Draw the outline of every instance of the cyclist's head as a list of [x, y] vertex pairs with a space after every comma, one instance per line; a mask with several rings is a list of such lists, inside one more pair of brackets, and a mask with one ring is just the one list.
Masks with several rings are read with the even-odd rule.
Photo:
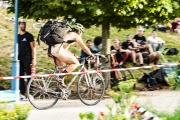
[[74, 23], [72, 26], [72, 29], [76, 32], [84, 32], [84, 28], [82, 24], [78, 23]]
[[23, 19], [19, 20], [18, 24], [19, 22], [19, 27], [21, 31], [25, 31], [26, 27], [26, 21]]

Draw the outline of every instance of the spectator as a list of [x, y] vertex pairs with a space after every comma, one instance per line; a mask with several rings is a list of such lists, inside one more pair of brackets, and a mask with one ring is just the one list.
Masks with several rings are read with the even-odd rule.
[[178, 24], [175, 30], [173, 31], [177, 32], [180, 36], [180, 22], [178, 22]]
[[173, 33], [174, 32], [178, 25], [178, 22], [180, 22], [180, 18], [175, 18], [174, 22], [171, 23], [172, 29]]
[[95, 53], [97, 53], [101, 51], [102, 47], [102, 37], [98, 36], [94, 38], [94, 43], [92, 48], [92, 52]]
[[144, 29], [143, 28], [139, 28], [138, 31], [138, 33], [133, 37], [134, 43], [133, 42], [134, 46], [134, 47], [139, 46], [140, 46], [141, 51], [147, 49], [148, 49], [151, 55], [153, 52], [152, 46], [150, 44], [146, 44], [146, 39], [144, 35], [143, 37], [144, 31]]
[[[19, 47], [18, 45], [19, 49], [18, 54], [18, 59], [20, 62], [20, 76], [22, 76], [26, 74], [27, 75], [31, 75], [31, 69], [35, 67], [36, 65], [36, 52], [34, 38], [32, 34], [26, 31], [26, 22], [24, 20], [20, 20], [19, 23], [20, 33], [18, 35], [18, 41]], [[24, 79], [22, 78], [20, 78], [20, 87], [21, 99], [23, 99], [26, 97], [24, 96], [26, 92], [26, 85], [27, 85]], [[29, 82], [30, 78], [28, 78], [27, 80], [27, 84]]]
[[131, 52], [130, 50], [126, 50], [122, 49], [122, 47], [120, 45], [120, 40], [117, 38], [115, 38], [114, 41], [114, 45], [111, 46], [111, 53], [113, 58], [114, 56], [115, 63], [116, 61], [115, 66], [118, 65], [122, 65], [126, 60]]
[[138, 52], [137, 52], [139, 48], [135, 48], [133, 43], [134, 43], [132, 40], [132, 39], [131, 35], [127, 35], [126, 37], [126, 41], [122, 43], [122, 48], [127, 50], [127, 49], [131, 50], [131, 57], [133, 64], [134, 68], [135, 67], [137, 66], [136, 61], [136, 59], [138, 59], [140, 63], [140, 66], [143, 66], [143, 60], [142, 53]]
[[[92, 45], [92, 41], [91, 40], [87, 40], [86, 42], [86, 46], [91, 50], [89, 51], [93, 51], [91, 49]], [[81, 49], [81, 53], [80, 58], [85, 58], [89, 56], [89, 55], [82, 50]]]
[[152, 31], [152, 36], [150, 36], [147, 38], [149, 45], [150, 43], [152, 47], [154, 52], [159, 51], [163, 52], [161, 51], [163, 51], [163, 46], [165, 42], [164, 40], [163, 40], [159, 37], [157, 37], [157, 31], [155, 30]]

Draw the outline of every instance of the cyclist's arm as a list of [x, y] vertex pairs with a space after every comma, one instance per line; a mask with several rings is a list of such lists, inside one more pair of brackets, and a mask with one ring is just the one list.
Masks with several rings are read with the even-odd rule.
[[78, 44], [83, 50], [83, 51], [89, 55], [93, 55], [92, 54], [90, 50], [84, 43], [81, 37], [80, 35], [79, 37], [78, 33], [75, 37], [75, 39]]
[[[83, 51], [89, 55], [93, 55], [92, 54], [90, 50], [84, 43], [81, 37], [81, 36], [74, 32], [71, 32], [67, 34], [64, 39], [65, 41], [70, 40], [75, 40], [82, 49]], [[62, 46], [65, 48], [65, 49], [69, 47], [70, 45], [69, 46], [65, 44], [65, 45]]]

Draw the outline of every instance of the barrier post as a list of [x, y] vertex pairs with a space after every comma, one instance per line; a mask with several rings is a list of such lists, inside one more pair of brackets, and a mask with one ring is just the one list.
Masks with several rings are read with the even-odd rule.
[[[15, 18], [14, 33], [14, 58], [12, 62], [12, 76], [19, 76], [19, 67], [18, 52], [18, 0], [15, 0]], [[14, 91], [16, 99], [19, 99], [19, 79], [17, 78], [13, 78], [15, 79], [11, 80], [11, 89], [13, 93]]]

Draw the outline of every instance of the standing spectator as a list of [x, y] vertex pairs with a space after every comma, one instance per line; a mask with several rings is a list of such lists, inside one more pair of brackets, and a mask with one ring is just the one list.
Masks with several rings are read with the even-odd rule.
[[[26, 22], [24, 20], [20, 20], [19, 23], [20, 33], [19, 31], [18, 38], [18, 45], [19, 43], [18, 59], [20, 62], [20, 76], [22, 76], [26, 74], [27, 75], [31, 75], [32, 69], [33, 68], [35, 68], [36, 64], [36, 52], [34, 38], [32, 34], [26, 31]], [[29, 77], [27, 80], [27, 84], [23, 78], [21, 78], [20, 81], [20, 87], [21, 99], [23, 99], [26, 97], [24, 96], [26, 92], [26, 86], [30, 79]]]
[[[86, 42], [86, 46], [91, 50], [89, 51], [93, 51], [91, 49], [92, 45], [92, 41], [91, 40], [87, 40]], [[89, 56], [89, 55], [82, 50], [81, 49], [81, 53], [80, 58], [85, 58]]]
[[94, 38], [94, 43], [92, 47], [92, 51], [93, 53], [97, 53], [101, 51], [102, 47], [102, 37], [100, 36], [98, 36]]
[[134, 47], [139, 46], [141, 47], [141, 51], [142, 50], [148, 49], [151, 55], [152, 53], [153, 55], [153, 50], [151, 45], [150, 44], [146, 44], [146, 39], [144, 35], [143, 37], [144, 31], [144, 29], [143, 28], [139, 28], [138, 31], [138, 33], [133, 37], [134, 43]]
[[130, 50], [126, 50], [122, 49], [122, 47], [120, 45], [120, 40], [117, 38], [115, 38], [114, 41], [114, 45], [111, 46], [111, 51], [112, 57], [114, 57], [116, 64], [115, 62], [115, 67], [117, 65], [121, 65], [125, 62], [129, 55], [130, 53], [131, 55], [131, 51]]
[[152, 45], [153, 49], [154, 52], [159, 51], [161, 51], [162, 53], [163, 49], [163, 48], [165, 41], [163, 40], [159, 37], [157, 37], [157, 31], [155, 30], [152, 31], [152, 36], [150, 36], [147, 38], [148, 42], [148, 43]]
[[126, 41], [122, 43], [122, 47], [123, 49], [127, 49], [131, 50], [131, 57], [133, 64], [134, 68], [135, 67], [137, 66], [136, 61], [136, 59], [138, 59], [140, 63], [140, 66], [143, 66], [143, 60], [142, 53], [136, 51], [140, 50], [138, 49], [140, 48], [135, 48], [133, 43], [134, 43], [132, 40], [131, 35], [127, 35], [126, 37]]

